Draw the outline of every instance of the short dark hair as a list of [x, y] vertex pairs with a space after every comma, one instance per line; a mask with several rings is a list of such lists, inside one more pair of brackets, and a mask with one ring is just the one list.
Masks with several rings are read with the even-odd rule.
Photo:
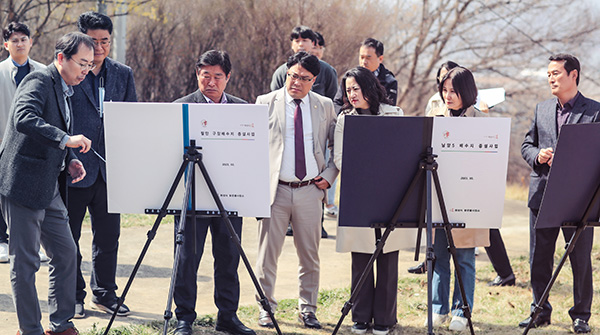
[[473, 75], [467, 68], [459, 66], [450, 70], [444, 77], [439, 85], [439, 93], [445, 104], [445, 100], [443, 94], [443, 85], [446, 80], [451, 80], [453, 88], [457, 95], [461, 98], [463, 109], [465, 109], [475, 104], [478, 92]]
[[580, 63], [578, 59], [574, 56], [569, 54], [562, 53], [558, 53], [558, 54], [551, 55], [549, 58], [550, 61], [564, 61], [564, 67], [568, 74], [570, 74], [572, 70], [577, 70], [576, 86], [580, 83], [579, 82], [581, 72], [580, 67]]
[[315, 76], [317, 76], [320, 72], [320, 64], [319, 59], [315, 56], [308, 53], [304, 51], [299, 51], [293, 55], [288, 58], [287, 65], [287, 69], [288, 69], [297, 64], [298, 64]]
[[23, 23], [15, 22], [11, 22], [7, 27], [3, 29], [3, 36], [4, 42], [8, 42], [8, 41], [12, 35], [16, 32], [21, 33], [29, 37], [30, 37], [30, 31], [27, 25]]
[[60, 37], [56, 44], [55, 49], [54, 59], [57, 59], [57, 54], [62, 53], [67, 59], [71, 59], [72, 56], [78, 53], [80, 45], [82, 44], [92, 50], [94, 49], [94, 43], [91, 37], [87, 35], [80, 32], [70, 32]]
[[106, 30], [112, 35], [113, 28], [113, 24], [111, 19], [106, 15], [97, 12], [89, 11], [80, 15], [77, 23], [79, 31], [85, 34], [89, 30], [94, 30], [98, 29], [102, 30]]
[[362, 42], [361, 46], [365, 47], [369, 47], [375, 49], [375, 52], [378, 57], [382, 56], [384, 53], [384, 47], [383, 43], [373, 38], [367, 38]]
[[440, 83], [440, 78], [439, 80], [440, 74], [442, 69], [446, 69], [448, 71], [454, 68], [459, 66], [458, 64], [452, 61], [448, 61], [444, 63], [439, 67], [439, 68], [436, 75], [436, 80], [438, 87]]
[[320, 46], [325, 46], [325, 41], [321, 33], [315, 31], [314, 33], [316, 37], [317, 41], [317, 43], [316, 44]]
[[197, 70], [204, 66], [212, 66], [219, 65], [225, 73], [225, 75], [229, 75], [232, 68], [229, 56], [227, 52], [218, 50], [211, 50], [202, 54], [198, 59], [196, 63], [196, 68]]
[[315, 45], [317, 42], [317, 38], [313, 30], [310, 28], [306, 26], [296, 26], [292, 31], [290, 35], [290, 39], [291, 41], [299, 38], [306, 39], [310, 39]]
[[344, 104], [341, 110], [345, 110], [353, 108], [348, 99], [346, 89], [346, 80], [351, 77], [355, 79], [360, 88], [364, 98], [369, 104], [369, 110], [372, 115], [378, 115], [380, 105], [383, 103], [388, 104], [390, 103], [385, 90], [375, 75], [369, 70], [363, 67], [357, 67], [349, 70], [345, 73], [342, 79], [342, 84], [341, 86], [343, 94], [343, 100]]

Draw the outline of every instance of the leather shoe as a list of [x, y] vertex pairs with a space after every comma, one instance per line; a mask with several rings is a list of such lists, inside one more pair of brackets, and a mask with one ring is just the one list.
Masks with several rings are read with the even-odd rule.
[[261, 310], [259, 314], [258, 325], [262, 327], [270, 328], [274, 328], [274, 324], [267, 311]]
[[[546, 326], [551, 324], [551, 322], [550, 317], [546, 318], [545, 318], [538, 316], [533, 323], [531, 328], [536, 328]], [[531, 320], [531, 316], [524, 320], [519, 323], [519, 327], [523, 328], [527, 327]]]
[[590, 327], [587, 321], [578, 318], [573, 321], [573, 332], [576, 333], [590, 333], [591, 331]]
[[45, 331], [44, 335], [79, 335], [79, 334], [78, 330], [74, 327], [72, 327], [60, 332], [56, 332], [52, 331], [49, 329], [45, 330]]
[[173, 334], [176, 335], [192, 335], [193, 333], [192, 326], [192, 322], [190, 322], [183, 320], [178, 320], [177, 325]]
[[514, 273], [513, 273], [506, 277], [497, 276], [493, 281], [488, 282], [488, 286], [514, 286], [515, 284], [515, 278]]
[[406, 270], [410, 273], [417, 274], [423, 274], [427, 272], [426, 266], [425, 262], [421, 262], [421, 263], [415, 266], [409, 268]]
[[300, 314], [299, 312], [299, 317], [300, 321], [302, 321], [306, 327], [311, 328], [317, 329], [321, 329], [322, 327], [320, 323], [313, 312], [301, 312]]
[[239, 319], [235, 314], [230, 318], [218, 318], [215, 329], [218, 331], [226, 332], [235, 335], [256, 335], [256, 333], [251, 329], [245, 326]]

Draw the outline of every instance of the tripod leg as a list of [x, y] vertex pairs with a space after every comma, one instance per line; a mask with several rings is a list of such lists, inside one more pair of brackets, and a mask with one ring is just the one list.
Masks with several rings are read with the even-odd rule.
[[220, 211], [223, 220], [229, 232], [232, 241], [238, 250], [241, 258], [249, 274], [257, 292], [260, 298], [259, 302], [264, 310], [268, 313], [278, 334], [282, 334], [269, 302], [264, 293], [256, 277], [249, 261], [242, 247], [239, 237], [235, 231], [227, 213], [207, 171], [202, 161], [198, 160], [196, 162], [202, 173], [211, 193], [212, 197]]
[[549, 296], [550, 291], [556, 280], [569, 255], [571, 254], [580, 235], [587, 226], [588, 225], [580, 224], [577, 228], [576, 232], [572, 236], [568, 243], [565, 245], [566, 250], [561, 259], [555, 270], [540, 299], [535, 305], [533, 310], [530, 315], [530, 321], [523, 333], [523, 335], [527, 334], [532, 327], [535, 320], [541, 312], [543, 306], [546, 302]]
[[381, 238], [376, 242], [376, 248], [374, 252], [370, 258], [357, 283], [355, 288], [351, 295], [350, 299], [346, 302], [341, 310], [342, 314], [336, 325], [332, 334], [333, 335], [337, 334], [342, 323], [348, 313], [353, 306], [357, 298], [359, 293], [363, 286], [368, 276], [368, 273], [372, 270], [374, 262], [381, 253], [386, 241], [390, 234], [393, 229], [388, 227], [384, 232]]
[[[173, 315], [171, 310], [172, 306], [175, 283], [179, 267], [179, 263], [181, 256], [181, 252], [184, 240], [185, 229], [188, 219], [187, 214], [187, 210], [189, 203], [190, 195], [192, 192], [194, 176], [194, 162], [188, 162], [188, 174], [185, 185], [185, 191], [183, 199], [182, 207], [181, 219], [180, 219], [175, 240], [175, 249], [174, 264], [173, 264], [171, 277], [167, 302], [164, 314], [164, 320], [163, 335], [167, 335], [168, 327], [169, 322]], [[192, 213], [193, 223], [195, 223], [195, 210], [194, 203], [192, 203]]]
[[451, 225], [449, 221], [441, 187], [436, 168], [432, 172], [433, 179], [438, 197], [439, 204], [444, 223], [444, 227], [448, 243], [448, 248], [453, 260], [453, 262], [455, 269], [456, 279], [457, 279], [463, 303], [462, 309], [464, 315], [467, 320], [471, 335], [474, 335], [474, 331], [471, 316], [471, 311], [467, 301], [462, 276], [456, 256], [456, 250], [451, 231]]
[[126, 296], [129, 290], [145, 256], [154, 238], [162, 220], [167, 214], [167, 208], [172, 199], [174, 194], [187, 166], [187, 162], [183, 161], [167, 195], [160, 209], [157, 217], [151, 229], [147, 234], [147, 240], [133, 269], [120, 297], [117, 300], [117, 306], [107, 326], [103, 335], [108, 335], [111, 327], [116, 317], [118, 311], [123, 304]]

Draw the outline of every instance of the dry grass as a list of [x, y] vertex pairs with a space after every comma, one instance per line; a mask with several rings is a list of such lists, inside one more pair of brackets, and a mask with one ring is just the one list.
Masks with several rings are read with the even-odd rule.
[[507, 183], [506, 187], [505, 198], [508, 199], [517, 200], [521, 200], [526, 201], [528, 198], [528, 185], [518, 184], [509, 184]]
[[[531, 292], [528, 285], [529, 267], [526, 257], [510, 259], [517, 279], [516, 287], [488, 287], [486, 283], [496, 276], [489, 262], [478, 262], [474, 309], [472, 318], [476, 334], [496, 335], [521, 334], [522, 330], [517, 327], [517, 323], [529, 316], [529, 308], [531, 301]], [[412, 335], [427, 334], [427, 329], [423, 326], [427, 311], [426, 303], [427, 291], [426, 277], [422, 275], [410, 275], [401, 271], [398, 286], [398, 324], [389, 335]], [[281, 300], [276, 316], [283, 334], [301, 334], [306, 335], [331, 334], [341, 315], [340, 310], [349, 297], [349, 288], [320, 291], [318, 316], [324, 327], [322, 330], [312, 330], [302, 327], [297, 318], [297, 301], [292, 299]], [[571, 321], [567, 312], [572, 304], [572, 277], [570, 267], [567, 262], [553, 288], [549, 297], [554, 309], [552, 325], [544, 328], [531, 330], [529, 335], [570, 334]], [[162, 321], [157, 321], [145, 326], [122, 327], [111, 330], [111, 335], [162, 334]], [[255, 306], [242, 306], [238, 312], [240, 319], [247, 325], [256, 330], [259, 335], [276, 334], [275, 330], [261, 329], [255, 324], [259, 309]], [[214, 315], [204, 315], [195, 322], [195, 334], [222, 334], [214, 330]], [[600, 314], [600, 307], [594, 303], [592, 310], [592, 334], [600, 334], [597, 328], [600, 323], [595, 316]], [[338, 334], [350, 334], [351, 316], [347, 315]], [[447, 330], [448, 323], [436, 330], [435, 335], [455, 334]], [[592, 256], [594, 261], [600, 260], [600, 253], [595, 246]], [[102, 334], [101, 330], [91, 330], [82, 334], [91, 335]], [[594, 283], [600, 281], [600, 273], [594, 269]], [[561, 254], [556, 254], [556, 264]]]

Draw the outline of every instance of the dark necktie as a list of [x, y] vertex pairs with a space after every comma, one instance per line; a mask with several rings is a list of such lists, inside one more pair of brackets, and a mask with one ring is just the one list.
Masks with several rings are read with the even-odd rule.
[[296, 107], [294, 115], [294, 126], [295, 148], [295, 174], [298, 179], [302, 181], [306, 174], [305, 156], [304, 147], [303, 126], [302, 115], [302, 111], [300, 107], [301, 99], [294, 99], [295, 104], [296, 102]]

